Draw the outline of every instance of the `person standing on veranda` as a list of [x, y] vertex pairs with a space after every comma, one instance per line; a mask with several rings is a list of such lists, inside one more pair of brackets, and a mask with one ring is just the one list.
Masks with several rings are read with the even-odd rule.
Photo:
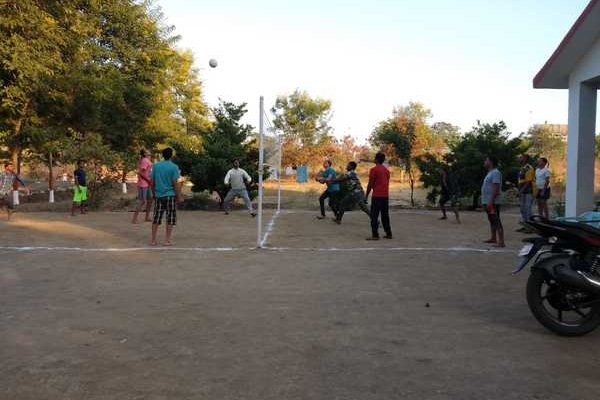
[[254, 211], [252, 204], [247, 191], [246, 184], [252, 183], [252, 179], [250, 176], [244, 169], [240, 168], [240, 163], [237, 158], [233, 163], [233, 167], [227, 173], [224, 179], [225, 186], [231, 186], [224, 200], [223, 204], [226, 216], [231, 210], [231, 203], [235, 198], [240, 197], [242, 198], [251, 216], [255, 218], [256, 214]]
[[151, 187], [152, 183], [151, 174], [152, 169], [151, 154], [148, 150], [144, 149], [140, 153], [140, 160], [138, 164], [138, 179], [137, 183], [138, 193], [137, 197], [138, 199], [138, 203], [135, 210], [132, 221], [133, 224], [137, 224], [140, 211], [145, 206], [145, 222], [151, 222], [150, 213], [152, 209], [152, 194]]
[[385, 233], [384, 239], [392, 239], [392, 234], [389, 213], [389, 192], [390, 172], [383, 164], [385, 160], [385, 156], [382, 152], [378, 152], [375, 157], [375, 161], [376, 165], [369, 171], [369, 180], [367, 188], [366, 197], [373, 193], [371, 201], [371, 213], [370, 211], [372, 235], [366, 240], [379, 240], [379, 224], [377, 223], [381, 214], [381, 220]]
[[180, 177], [180, 171], [176, 164], [171, 161], [173, 154], [173, 149], [169, 147], [164, 149], [162, 153], [164, 160], [157, 163], [153, 166], [151, 174], [152, 187], [155, 195], [154, 215], [152, 227], [152, 233], [151, 246], [158, 246], [157, 235], [158, 229], [162, 222], [163, 217], [166, 213], [166, 237], [164, 246], [172, 246], [172, 233], [177, 220], [177, 203], [183, 202], [182, 187], [178, 181]]
[[538, 160], [538, 167], [535, 172], [537, 193], [536, 197], [538, 209], [538, 214], [543, 216], [547, 219], [549, 219], [548, 201], [551, 195], [550, 183], [550, 179], [551, 175], [548, 166], [548, 160], [543, 157]]
[[[534, 190], [535, 172], [533, 167], [530, 163], [530, 156], [527, 154], [522, 154], [520, 158], [520, 169], [518, 179], [518, 187], [520, 200], [521, 224], [527, 223], [532, 215], [533, 197]], [[517, 232], [527, 232], [527, 227], [521, 227]]]

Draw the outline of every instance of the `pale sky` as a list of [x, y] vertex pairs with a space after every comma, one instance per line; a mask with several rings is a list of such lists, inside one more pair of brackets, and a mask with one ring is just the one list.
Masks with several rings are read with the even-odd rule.
[[[511, 132], [520, 133], [533, 123], [567, 123], [567, 91], [532, 89], [532, 79], [552, 53], [586, 5], [589, 0], [373, 0], [369, 1], [315, 0], [292, 1], [256, 0], [159, 0], [168, 24], [175, 25], [177, 34], [182, 36], [179, 46], [193, 50], [204, 83], [205, 99], [210, 105], [216, 105], [219, 97], [228, 101], [249, 103], [248, 123], [258, 127], [258, 98], [264, 95], [267, 109], [271, 107], [277, 95], [290, 93], [299, 87], [312, 95], [329, 99], [334, 103], [332, 124], [338, 137], [349, 134], [362, 139], [367, 138], [377, 122], [388, 117], [395, 106], [418, 100], [433, 110], [433, 121], [446, 121], [468, 130], [479, 120], [485, 122], [506, 121]], [[219, 65], [215, 70], [207, 66], [210, 58], [218, 59]]]

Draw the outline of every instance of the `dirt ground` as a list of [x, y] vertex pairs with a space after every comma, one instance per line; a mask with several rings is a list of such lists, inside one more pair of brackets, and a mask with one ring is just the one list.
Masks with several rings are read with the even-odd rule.
[[[392, 213], [393, 241], [365, 242], [369, 230], [365, 214], [347, 213], [343, 225], [315, 220], [311, 211], [284, 211], [275, 218], [263, 250], [255, 250], [257, 222], [241, 210], [226, 217], [218, 212], [181, 212], [175, 235], [176, 249], [148, 249], [150, 225], [130, 225], [130, 213], [97, 213], [73, 218], [59, 213], [21, 213], [10, 223], [0, 223], [0, 399], [120, 399], [360, 399], [595, 399], [600, 389], [600, 332], [578, 339], [559, 338], [543, 329], [532, 317], [525, 302], [526, 274], [510, 276], [521, 237], [515, 232], [517, 217], [513, 211], [504, 216], [509, 248], [495, 253], [481, 243], [487, 232], [483, 214], [465, 213], [463, 225], [437, 220], [437, 213], [405, 211]], [[272, 212], [265, 214], [265, 230], [271, 220]]]

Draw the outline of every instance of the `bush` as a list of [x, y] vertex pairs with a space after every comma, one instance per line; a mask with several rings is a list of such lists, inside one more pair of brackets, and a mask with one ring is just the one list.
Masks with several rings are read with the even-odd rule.
[[200, 192], [198, 193], [194, 193], [192, 197], [186, 198], [184, 202], [181, 206], [181, 209], [188, 210], [207, 210], [209, 207], [212, 200], [210, 196], [207, 192]]

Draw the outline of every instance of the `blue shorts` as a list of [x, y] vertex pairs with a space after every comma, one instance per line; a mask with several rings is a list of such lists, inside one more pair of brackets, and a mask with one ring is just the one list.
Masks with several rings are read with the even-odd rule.
[[140, 200], [151, 200], [152, 198], [152, 193], [150, 188], [148, 187], [143, 188], [139, 187], [138, 188], [138, 193], [137, 198]]

